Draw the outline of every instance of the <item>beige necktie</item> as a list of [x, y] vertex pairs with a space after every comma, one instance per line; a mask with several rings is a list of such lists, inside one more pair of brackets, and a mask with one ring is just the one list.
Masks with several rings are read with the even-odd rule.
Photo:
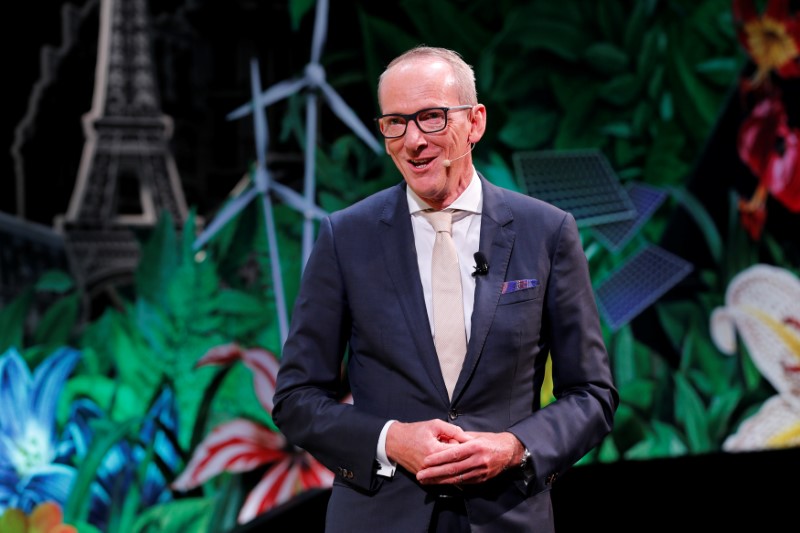
[[463, 308], [463, 298], [457, 252], [451, 233], [452, 213], [440, 211], [424, 211], [423, 214], [437, 232], [432, 257], [432, 299], [434, 323], [434, 340], [448, 394], [452, 399], [452, 393], [461, 370], [466, 352], [466, 335]]

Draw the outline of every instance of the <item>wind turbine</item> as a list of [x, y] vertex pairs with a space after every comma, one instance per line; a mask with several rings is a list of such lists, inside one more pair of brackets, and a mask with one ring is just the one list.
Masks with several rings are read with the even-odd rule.
[[[258, 107], [266, 107], [306, 88], [306, 144], [305, 151], [304, 196], [308, 206], [313, 204], [315, 196], [315, 155], [317, 120], [317, 100], [319, 92], [337, 117], [343, 122], [361, 139], [378, 154], [382, 154], [383, 146], [331, 86], [327, 83], [324, 69], [320, 63], [320, 58], [326, 37], [328, 13], [328, 0], [318, 0], [316, 4], [315, 19], [310, 62], [306, 66], [301, 77], [278, 82], [262, 93], [258, 98], [239, 107], [227, 115], [228, 120], [239, 119], [249, 114]], [[302, 210], [305, 217], [303, 232], [303, 254], [302, 267], [306, 264], [314, 239], [313, 213]]]
[[[319, 61], [325, 39], [328, 14], [328, 0], [319, 0], [316, 5], [311, 57], [311, 62], [305, 66], [303, 77], [279, 82], [263, 92], [261, 88], [259, 63], [256, 59], [251, 60], [251, 100], [228, 114], [227, 120], [235, 120], [254, 113], [256, 153], [258, 158], [254, 182], [245, 192], [228, 203], [195, 241], [193, 249], [198, 250], [220, 230], [226, 223], [243, 209], [257, 196], [261, 197], [269, 248], [276, 305], [282, 346], [288, 336], [288, 318], [280, 266], [279, 251], [272, 207], [273, 194], [304, 216], [301, 272], [307, 262], [314, 240], [314, 219], [321, 219], [328, 213], [315, 204], [315, 159], [317, 112], [317, 91], [321, 92], [333, 112], [379, 155], [384, 150], [382, 146], [329, 84], [325, 81], [325, 72]], [[268, 140], [268, 129], [265, 110], [267, 106], [299, 92], [306, 88], [306, 134], [304, 185], [304, 194], [300, 195], [292, 189], [274, 181], [267, 168], [266, 159]]]

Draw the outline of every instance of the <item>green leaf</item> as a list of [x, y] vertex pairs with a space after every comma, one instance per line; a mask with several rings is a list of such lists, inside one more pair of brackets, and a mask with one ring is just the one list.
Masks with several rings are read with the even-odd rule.
[[289, 12], [292, 31], [297, 31], [300, 27], [303, 17], [315, 6], [316, 2], [315, 0], [289, 0]]
[[732, 418], [733, 414], [739, 405], [744, 395], [742, 388], [734, 385], [712, 398], [709, 407], [708, 418], [709, 424], [708, 433], [715, 441], [720, 442], [732, 431]]
[[493, 34], [487, 29], [481, 17], [474, 17], [464, 16], [464, 8], [451, 2], [431, 2], [427, 0], [403, 0], [401, 6], [408, 16], [407, 20], [417, 29], [417, 34], [431, 36], [427, 44], [444, 43], [449, 47], [460, 51], [465, 57], [469, 57], [480, 52], [480, 44], [489, 41]]
[[629, 65], [630, 59], [624, 51], [612, 43], [608, 42], [596, 42], [589, 45], [584, 52], [584, 59], [589, 63], [591, 67], [601, 73], [610, 75], [619, 74], [625, 71]]
[[59, 270], [50, 270], [43, 273], [34, 286], [38, 292], [49, 291], [63, 294], [73, 289], [75, 285], [74, 281], [70, 275], [63, 271]]
[[616, 446], [613, 439], [609, 436], [602, 441], [598, 451], [598, 458], [601, 463], [608, 463], [615, 462], [621, 458], [620, 452]]
[[683, 153], [687, 150], [686, 143], [686, 137], [675, 122], [660, 122], [654, 121], [651, 135], [654, 137], [649, 147], [644, 166], [647, 182], [661, 186], [665, 186], [685, 183], [689, 168], [688, 164], [684, 159]]
[[[651, 28], [643, 36], [639, 54], [637, 58], [636, 70], [639, 75], [645, 77], [652, 77], [658, 74], [660, 70], [663, 74], [662, 58], [664, 50], [666, 46], [666, 36], [659, 27]], [[647, 93], [652, 98], [661, 91]], [[650, 88], [660, 87], [660, 79], [657, 86], [649, 85]]]
[[580, 28], [569, 23], [555, 20], [539, 19], [524, 19], [512, 17], [513, 23], [519, 27], [519, 33], [515, 34], [516, 43], [525, 51], [546, 50], [567, 61], [576, 62], [590, 42], [589, 36]]
[[[633, 130], [637, 136], [642, 136], [651, 130], [653, 124], [656, 120], [656, 111], [651, 102], [647, 100], [643, 100], [638, 103], [635, 108], [633, 114]], [[644, 151], [645, 147], [640, 147]]]
[[647, 379], [632, 379], [623, 385], [619, 386], [620, 399], [644, 412], [648, 412], [653, 406], [656, 387], [652, 381]]
[[162, 306], [167, 306], [166, 296], [169, 283], [174, 277], [180, 262], [176, 234], [171, 215], [166, 211], [159, 219], [155, 229], [141, 247], [141, 257], [135, 273], [136, 287], [138, 296]]
[[525, 108], [511, 117], [502, 128], [498, 137], [511, 148], [517, 150], [535, 149], [545, 144], [553, 135], [559, 116], [555, 113], [542, 108]]
[[226, 475], [218, 476], [218, 484], [213, 510], [209, 519], [208, 532], [225, 531], [233, 531], [237, 523], [237, 518], [243, 502], [246, 496], [242, 487], [241, 476]]
[[132, 525], [137, 515], [140, 508], [142, 496], [142, 486], [147, 477], [147, 471], [154, 463], [154, 453], [155, 440], [144, 443], [145, 447], [145, 453], [141, 457], [136, 469], [136, 475], [132, 478], [126, 494], [124, 498], [111, 499], [111, 508], [108, 527], [108, 531], [133, 531]]
[[708, 390], [704, 392], [709, 395], [716, 395], [728, 391], [731, 387], [736, 385], [737, 373], [737, 363], [735, 359], [727, 355], [722, 354], [710, 338], [709, 325], [709, 316], [711, 312], [707, 311], [702, 321], [698, 320], [692, 322], [691, 331], [695, 337], [695, 344], [693, 356], [698, 371], [708, 383]]
[[741, 342], [738, 350], [741, 354], [742, 369], [746, 390], [749, 392], [757, 390], [762, 383], [764, 379], [760, 369], [755, 364], [745, 344]]
[[77, 292], [61, 298], [52, 304], [42, 316], [37, 324], [33, 337], [34, 343], [54, 347], [70, 344], [72, 332], [78, 322], [81, 303], [81, 295]]
[[397, 24], [387, 20], [364, 13], [363, 9], [360, 9], [361, 26], [368, 63], [368, 76], [370, 80], [376, 80], [386, 65], [387, 58], [392, 57], [420, 43], [418, 35], [410, 33], [404, 25]]
[[141, 513], [137, 518], [132, 529], [133, 533], [196, 533], [215, 531], [209, 528], [211, 515], [214, 509], [214, 498], [184, 498], [152, 506]]
[[706, 417], [705, 408], [702, 400], [685, 377], [677, 372], [674, 377], [676, 389], [675, 394], [675, 410], [676, 418], [683, 426], [686, 432], [690, 450], [694, 453], [704, 453], [712, 450], [708, 432], [708, 423]]
[[636, 169], [637, 162], [642, 161], [646, 153], [647, 148], [638, 142], [622, 138], [614, 141], [614, 157], [615, 165], [622, 168], [617, 173], [622, 182], [626, 182], [631, 179], [630, 174], [630, 168], [624, 168], [631, 166]]
[[32, 287], [26, 287], [7, 305], [3, 308], [0, 308], [0, 353], [3, 353], [11, 347], [22, 348], [27, 316], [33, 302], [34, 292]]
[[[562, 119], [558, 124], [554, 146], [558, 150], [581, 149], [594, 147], [602, 148], [607, 139], [600, 129], [602, 125], [607, 124], [610, 113], [600, 113], [597, 107], [597, 101], [594, 94], [595, 86], [585, 86], [581, 92], [573, 92], [571, 102], [563, 109], [564, 115]], [[558, 83], [554, 87], [558, 89]]]
[[489, 163], [481, 162], [476, 165], [480, 168], [482, 174], [491, 182], [501, 187], [518, 192], [525, 192], [525, 190], [519, 186], [513, 172], [502, 155], [493, 150], [489, 155]]
[[601, 132], [607, 135], [624, 139], [627, 139], [633, 136], [633, 129], [630, 123], [618, 121], [616, 122], [610, 123], [600, 128]]
[[661, 96], [658, 107], [659, 111], [659, 116], [662, 121], [668, 122], [674, 119], [674, 107], [671, 92], [664, 92]]
[[66, 384], [59, 399], [59, 420], [65, 420], [74, 401], [80, 398], [88, 398], [97, 404], [113, 420], [125, 420], [144, 415], [146, 406], [142, 399], [141, 390], [135, 389], [110, 377], [94, 375], [81, 375], [70, 378]]
[[653, 420], [650, 430], [646, 438], [630, 448], [624, 455], [625, 459], [631, 460], [638, 459], [651, 459], [661, 457], [673, 457], [685, 455], [688, 451], [682, 439], [680, 432], [675, 427], [657, 420]]
[[639, 50], [645, 35], [648, 29], [648, 20], [655, 8], [655, 0], [646, 1], [644, 0], [635, 1], [631, 14], [627, 18], [627, 23], [624, 33], [623, 42], [625, 49], [632, 53]]
[[75, 522], [71, 522], [67, 525], [73, 525], [79, 533], [103, 533], [97, 527], [87, 522], [83, 521], [79, 521]]
[[[626, 13], [624, 3], [617, 0], [600, 0], [595, 3], [596, 9], [596, 23], [600, 30], [603, 37], [607, 40], [618, 39], [623, 32], [623, 23], [629, 18]], [[553, 4], [558, 6], [558, 3]]]
[[626, 324], [618, 330], [613, 339], [613, 345], [609, 346], [613, 350], [610, 355], [613, 366], [615, 383], [619, 386], [623, 386], [636, 380], [638, 375], [634, 350], [633, 335], [630, 325]]
[[634, 99], [641, 94], [642, 84], [638, 77], [632, 74], [622, 74], [613, 78], [599, 87], [598, 94], [599, 98], [618, 106], [624, 106], [633, 103]]
[[131, 419], [118, 424], [102, 423], [93, 424], [95, 430], [92, 443], [81, 463], [76, 476], [70, 489], [69, 495], [64, 507], [64, 522], [69, 523], [85, 520], [88, 515], [90, 499], [90, 487], [106, 453], [121, 439], [130, 434], [142, 420], [136, 419]]
[[255, 314], [262, 315], [264, 310], [264, 303], [262, 299], [258, 297], [243, 291], [228, 289], [224, 289], [220, 291], [217, 306], [220, 312], [238, 315]]
[[668, 71], [669, 85], [675, 101], [677, 114], [686, 125], [685, 131], [690, 135], [693, 142], [703, 143], [706, 138], [720, 111], [724, 96], [712, 87], [707, 86], [700, 80], [691, 64], [690, 54], [686, 47], [692, 45], [693, 41], [688, 42], [681, 33], [682, 29], [676, 26], [669, 29], [669, 49], [666, 56]]
[[719, 265], [721, 263], [722, 253], [722, 240], [720, 235], [713, 220], [703, 205], [686, 189], [682, 187], [667, 187], [670, 193], [680, 204], [685, 209], [695, 222], [705, 239], [711, 255]]
[[699, 63], [695, 68], [698, 73], [706, 80], [727, 90], [733, 86], [738, 78], [741, 70], [741, 62], [738, 58], [730, 57], [716, 57]]
[[631, 405], [623, 402], [619, 406], [615, 414], [614, 423], [614, 427], [611, 435], [613, 438], [616, 446], [619, 450], [624, 451], [633, 446], [647, 436], [647, 427], [641, 418]]
[[[533, 104], [532, 95], [544, 94], [547, 90], [550, 74], [543, 64], [529, 66], [526, 75], [520, 77], [520, 71], [526, 67], [521, 60], [513, 57], [498, 63], [494, 84], [483, 88], [483, 92], [489, 93], [496, 102], [515, 102], [520, 101], [525, 102], [525, 107]], [[490, 108], [495, 112], [490, 115], [490, 120], [495, 121], [497, 117], [498, 105], [492, 106], [490, 103]], [[510, 110], [507, 116], [512, 116], [524, 107], [514, 105], [515, 109]]]

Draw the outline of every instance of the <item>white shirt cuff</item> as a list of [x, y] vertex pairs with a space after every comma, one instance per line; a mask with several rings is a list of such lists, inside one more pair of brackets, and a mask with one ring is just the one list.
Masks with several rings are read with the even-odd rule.
[[390, 461], [386, 453], [386, 438], [389, 427], [396, 420], [389, 420], [384, 426], [380, 434], [377, 446], [376, 455], [379, 467], [376, 473], [377, 475], [390, 478], [394, 476], [397, 464]]

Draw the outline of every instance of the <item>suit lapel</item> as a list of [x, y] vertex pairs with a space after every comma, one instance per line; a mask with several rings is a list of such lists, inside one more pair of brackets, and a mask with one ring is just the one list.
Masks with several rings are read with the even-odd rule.
[[416, 249], [406, 198], [405, 184], [401, 184], [396, 189], [396, 194], [390, 195], [379, 217], [380, 248], [382, 252], [389, 278], [396, 288], [405, 321], [416, 349], [418, 358], [445, 403], [449, 403], [448, 397], [431, 333], [420, 277]]
[[481, 224], [480, 249], [486, 256], [490, 268], [486, 276], [479, 276], [476, 283], [471, 335], [463, 368], [454, 391], [454, 400], [458, 397], [474, 372], [494, 318], [502, 287], [508, 268], [516, 232], [507, 225], [514, 220], [510, 209], [503, 199], [501, 191], [498, 187], [491, 184], [481, 176], [483, 191], [483, 203]]

